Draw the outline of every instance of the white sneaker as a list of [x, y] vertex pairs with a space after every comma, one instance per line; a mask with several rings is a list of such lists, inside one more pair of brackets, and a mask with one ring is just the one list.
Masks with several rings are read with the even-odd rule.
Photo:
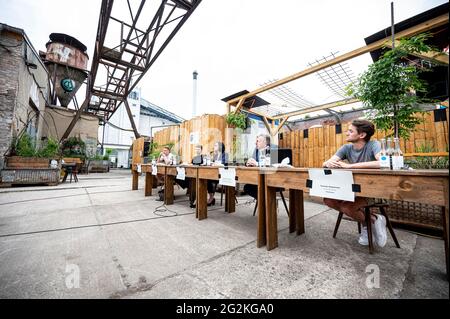
[[377, 217], [374, 223], [373, 232], [374, 232], [375, 242], [379, 247], [383, 247], [385, 246], [387, 241], [386, 220], [384, 216], [377, 214]]
[[367, 227], [365, 226], [363, 226], [361, 230], [361, 234], [358, 240], [358, 243], [364, 246], [368, 246], [369, 245], [368, 236]]

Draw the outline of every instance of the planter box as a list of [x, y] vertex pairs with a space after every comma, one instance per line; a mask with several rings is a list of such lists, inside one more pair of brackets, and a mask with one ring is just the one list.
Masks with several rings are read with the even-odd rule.
[[12, 156], [6, 158], [6, 168], [10, 169], [31, 168], [49, 168], [51, 159], [47, 158], [31, 157]]
[[39, 184], [56, 185], [59, 183], [60, 175], [60, 169], [40, 168], [26, 168], [12, 169], [8, 168], [1, 171], [2, 183], [7, 184]]
[[88, 171], [89, 173], [94, 172], [102, 173], [109, 172], [109, 160], [92, 160], [89, 162]]

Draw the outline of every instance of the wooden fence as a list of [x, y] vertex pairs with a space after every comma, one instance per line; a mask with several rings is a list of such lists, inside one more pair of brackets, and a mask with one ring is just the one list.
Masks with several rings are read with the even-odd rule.
[[[153, 141], [157, 143], [161, 147], [170, 143], [175, 143], [173, 152], [181, 156], [181, 160], [184, 162], [190, 162], [194, 154], [194, 150], [195, 144], [201, 144], [203, 147], [203, 154], [208, 154], [213, 151], [213, 146], [216, 141], [227, 141], [226, 130], [226, 124], [224, 116], [213, 114], [206, 114], [184, 122], [178, 126], [173, 126], [157, 132], [154, 135]], [[194, 140], [198, 138], [198, 142]]]
[[[279, 135], [279, 147], [286, 148], [292, 148], [293, 152], [293, 165], [297, 167], [321, 167], [323, 162], [336, 153], [337, 149], [346, 143], [345, 138], [345, 134], [350, 123], [342, 123], [341, 133], [336, 134], [336, 126], [326, 126], [308, 129], [308, 137], [305, 137], [305, 130], [300, 130], [289, 132], [283, 132], [282, 137]], [[423, 113], [424, 122], [416, 127], [408, 140], [401, 139], [400, 144], [403, 153], [415, 153], [418, 147], [427, 143], [438, 152], [448, 152], [448, 126], [449, 112], [447, 107], [446, 112], [446, 121], [441, 121], [435, 122], [433, 111]], [[378, 140], [386, 136], [383, 131], [377, 130], [375, 134], [372, 138]]]
[[[154, 134], [154, 142], [158, 143], [159, 147], [171, 143], [175, 144], [173, 152], [179, 154], [183, 162], [190, 162], [194, 154], [194, 147], [196, 143], [191, 143], [191, 138], [198, 134], [198, 144], [203, 145], [203, 153], [208, 154], [213, 151], [213, 146], [216, 141], [224, 141], [227, 151], [230, 152], [230, 146], [233, 134], [226, 130], [226, 124], [224, 116], [212, 114], [206, 114], [184, 122], [178, 126], [169, 127]], [[289, 132], [285, 131], [279, 135], [279, 147], [293, 149], [293, 165], [297, 167], [321, 167], [322, 163], [336, 153], [337, 149], [346, 143], [345, 136], [350, 121], [341, 124], [341, 133], [336, 134], [336, 126], [332, 125], [308, 129], [308, 137], [305, 137], [305, 130], [300, 130]], [[408, 140], [401, 139], [400, 144], [403, 153], [415, 153], [418, 147], [427, 143], [438, 152], [448, 152], [448, 126], [449, 112], [447, 107], [446, 112], [446, 120], [435, 122], [433, 111], [423, 113], [424, 122], [416, 127]], [[379, 140], [385, 136], [385, 132], [377, 130], [372, 138]]]

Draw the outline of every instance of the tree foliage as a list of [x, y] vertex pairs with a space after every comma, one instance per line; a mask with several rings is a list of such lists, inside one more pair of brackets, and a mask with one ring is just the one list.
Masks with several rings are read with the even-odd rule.
[[377, 128], [391, 133], [394, 129], [395, 122], [398, 126], [398, 136], [408, 138], [415, 126], [423, 121], [420, 117], [416, 117], [415, 113], [420, 112], [419, 104], [429, 101], [423, 97], [426, 93], [426, 83], [419, 76], [420, 72], [425, 71], [425, 68], [414, 63], [409, 59], [410, 55], [417, 53], [423, 53], [431, 51], [433, 48], [425, 43], [429, 36], [428, 34], [422, 34], [409, 38], [400, 40], [400, 43], [394, 49], [386, 51], [380, 59], [369, 66], [368, 70], [363, 73], [357, 80], [355, 84], [351, 85], [348, 89], [348, 94], [360, 100], [368, 107], [374, 111], [369, 113], [369, 119], [373, 121]]

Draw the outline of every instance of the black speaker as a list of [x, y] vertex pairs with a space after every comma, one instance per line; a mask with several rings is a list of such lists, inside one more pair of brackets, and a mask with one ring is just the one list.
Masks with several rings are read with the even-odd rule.
[[434, 122], [447, 121], [446, 110], [447, 109], [435, 109], [434, 112]]
[[144, 141], [144, 145], [143, 156], [146, 157], [149, 155], [150, 147], [150, 142], [148, 141]]

